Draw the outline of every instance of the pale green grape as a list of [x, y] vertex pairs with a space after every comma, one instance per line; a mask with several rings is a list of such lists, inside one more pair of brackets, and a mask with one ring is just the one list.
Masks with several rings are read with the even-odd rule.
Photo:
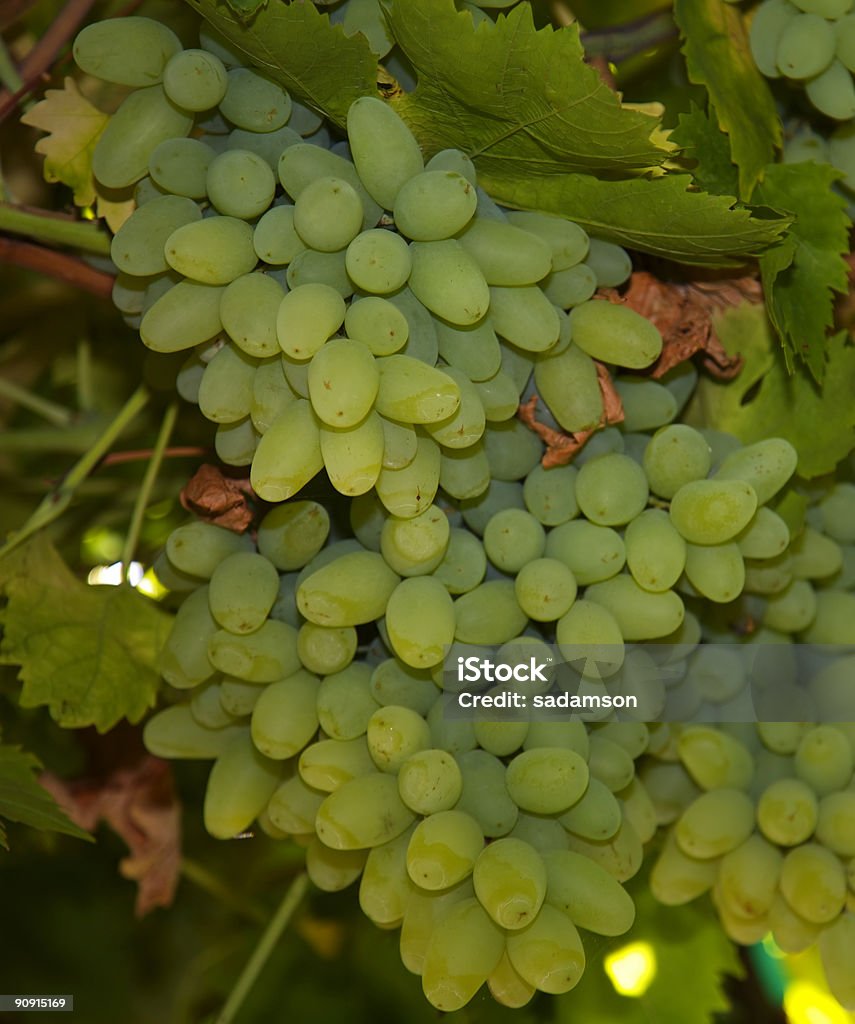
[[[834, 541], [807, 524], [802, 531], [789, 546], [789, 554], [791, 558], [790, 567], [794, 577], [808, 579], [824, 579], [837, 573], [843, 567], [843, 549]], [[777, 530], [776, 541], [780, 542], [787, 524], [774, 523]], [[769, 515], [776, 515], [767, 509], [760, 509]], [[767, 546], [770, 550], [773, 546], [770, 539]], [[787, 546], [783, 544], [782, 550]]]
[[287, 355], [297, 360], [306, 360], [311, 358], [344, 322], [345, 304], [340, 294], [328, 285], [317, 283], [298, 285], [281, 299], [277, 319], [277, 333], [280, 346]]
[[447, 707], [455, 700], [452, 695], [438, 696], [427, 717], [431, 732], [433, 747], [446, 750], [457, 757], [463, 772], [463, 764], [460, 758], [461, 752], [472, 752], [477, 745], [472, 721], [468, 719], [451, 720], [446, 716]]
[[308, 381], [310, 399], [314, 410], [323, 422], [334, 427], [353, 427], [363, 419], [371, 409], [378, 391], [380, 376], [375, 360], [368, 348], [360, 342], [338, 337], [326, 343], [316, 352], [309, 366]]
[[676, 839], [674, 830], [669, 830], [661, 851], [651, 871], [649, 882], [652, 893], [657, 901], [667, 906], [679, 906], [688, 903], [712, 889], [718, 874], [719, 862], [716, 858], [702, 859], [690, 856], [682, 850]]
[[529, 984], [542, 991], [557, 995], [570, 991], [580, 980], [585, 968], [585, 956], [582, 942], [571, 919], [549, 903], [544, 903], [534, 921], [525, 928], [508, 936], [506, 941], [508, 957], [516, 970]]
[[227, 286], [220, 299], [220, 315], [223, 327], [238, 347], [250, 356], [263, 358], [280, 352], [276, 329], [278, 310], [284, 294], [283, 289], [274, 278], [266, 274], [254, 272], [238, 277]]
[[208, 167], [206, 184], [208, 197], [218, 212], [224, 215], [248, 220], [252, 220], [267, 210], [273, 199], [275, 191], [275, 177], [269, 165], [262, 157], [248, 150], [230, 150], [215, 157]]
[[437, 923], [455, 904], [473, 897], [475, 891], [469, 879], [445, 891], [433, 892], [419, 889], [412, 885], [406, 902], [400, 940], [400, 954], [404, 966], [413, 973], [421, 975], [424, 967], [424, 959], [428, 944]]
[[209, 729], [221, 729], [236, 723], [237, 717], [228, 713], [221, 703], [221, 683], [214, 679], [195, 688], [190, 701], [190, 714], [199, 725]]
[[206, 366], [200, 382], [197, 399], [200, 410], [206, 418], [218, 423], [232, 423], [247, 417], [251, 410], [255, 372], [257, 368], [257, 362], [232, 344], [225, 344]]
[[404, 315], [408, 324], [408, 339], [401, 353], [433, 366], [438, 360], [438, 341], [434, 318], [408, 286], [388, 296], [388, 301]]
[[625, 750], [633, 760], [639, 757], [648, 749], [650, 739], [650, 731], [647, 725], [642, 722], [630, 721], [609, 721], [597, 728], [596, 735], [601, 738], [607, 738]]
[[411, 464], [418, 451], [418, 437], [412, 425], [396, 422], [385, 417], [380, 416], [384, 434], [383, 468], [392, 470], [401, 469]]
[[376, 356], [387, 356], [396, 352], [406, 344], [409, 336], [409, 326], [406, 318], [402, 312], [388, 300], [375, 296], [367, 296], [351, 303], [347, 308], [344, 324], [348, 337], [364, 344]]
[[590, 751], [588, 759], [588, 767], [590, 776], [602, 782], [611, 792], [619, 792], [631, 783], [634, 776], [634, 761], [626, 750], [598, 730], [590, 738]]
[[260, 440], [252, 466], [251, 479], [253, 488], [262, 499], [273, 502], [286, 500], [294, 495], [323, 468], [319, 427], [308, 402], [299, 398], [288, 405], [270, 426]]
[[405, 183], [423, 170], [424, 164], [418, 145], [410, 131], [390, 105], [375, 97], [360, 97], [349, 106], [347, 117], [348, 139], [356, 168], [368, 192], [384, 209], [393, 210], [399, 191]]
[[578, 474], [575, 489], [576, 499], [583, 514], [593, 523], [603, 526], [621, 525], [635, 518], [645, 507], [648, 497], [648, 486], [644, 472], [632, 458], [618, 453], [609, 453], [585, 462]]
[[589, 242], [589, 250], [585, 258], [585, 262], [596, 274], [598, 287], [617, 287], [629, 280], [632, 270], [632, 262], [627, 252], [618, 245], [595, 238], [591, 238]]
[[500, 339], [500, 343], [502, 363], [502, 370], [513, 380], [518, 396], [521, 396], [527, 387], [532, 373], [539, 360], [534, 354], [519, 349], [504, 339]]
[[545, 544], [545, 533], [541, 524], [529, 512], [517, 509], [506, 509], [495, 514], [488, 522], [484, 532], [483, 540], [485, 552], [494, 565], [508, 573], [517, 573], [528, 563], [541, 557]]
[[853, 767], [853, 753], [849, 742], [843, 732], [830, 725], [820, 725], [805, 732], [795, 753], [794, 766], [796, 775], [820, 796], [842, 789], [851, 782]]
[[363, 204], [363, 227], [371, 227], [378, 222], [383, 208], [373, 200], [366, 190], [353, 164], [348, 160], [319, 146], [306, 143], [301, 143], [289, 146], [283, 151], [278, 162], [278, 173], [281, 183], [292, 199], [296, 200], [304, 188], [317, 178], [325, 176], [332, 176], [346, 180], [359, 194]]
[[568, 810], [563, 813], [559, 819], [564, 828], [575, 835], [586, 839], [598, 841], [609, 839], [616, 834], [621, 824], [621, 812], [620, 805], [611, 790], [599, 779], [592, 776], [582, 797]]
[[855, 939], [855, 914], [848, 910], [822, 930], [819, 936], [819, 949], [823, 967], [829, 988], [837, 1001], [848, 1010], [852, 1011], [855, 1006], [855, 980], [851, 968], [851, 953]]
[[260, 434], [265, 433], [280, 413], [298, 397], [289, 384], [284, 372], [283, 360], [275, 356], [261, 361], [257, 367], [253, 381], [253, 389], [250, 413], [253, 425]]
[[306, 284], [322, 284], [336, 291], [345, 300], [353, 294], [354, 286], [347, 273], [345, 252], [324, 253], [309, 249], [303, 249], [291, 261], [286, 272], [286, 284], [292, 290]]
[[481, 583], [484, 578], [487, 562], [483, 546], [477, 537], [467, 530], [452, 527], [449, 533], [446, 550], [440, 562], [433, 571], [433, 576], [441, 582], [452, 595], [459, 595], [469, 592]]
[[368, 854], [359, 891], [359, 903], [364, 914], [376, 924], [382, 927], [397, 927], [401, 922], [414, 889], [406, 870], [406, 851], [412, 829], [408, 828], [393, 839], [373, 848]]
[[481, 644], [501, 644], [520, 634], [528, 621], [517, 600], [513, 582], [505, 580], [492, 580], [475, 587], [455, 600], [454, 608], [456, 624], [455, 638], [463, 642]]
[[484, 838], [481, 828], [473, 817], [459, 810], [446, 810], [426, 817], [416, 827], [411, 837], [407, 851], [407, 870], [412, 881], [421, 888], [432, 891], [447, 889], [470, 875], [484, 846]]
[[[505, 784], [506, 768], [497, 757], [478, 747], [456, 755], [461, 772], [463, 785], [462, 795], [455, 809], [468, 813], [477, 821], [485, 836], [492, 838], [507, 835], [517, 823], [519, 810], [509, 794]], [[476, 741], [473, 733], [472, 747]]]
[[387, 230], [378, 228], [364, 231], [352, 240], [346, 249], [346, 267], [348, 275], [359, 288], [375, 294], [385, 294], [396, 291], [407, 283], [412, 264], [411, 253], [402, 237]]
[[251, 714], [255, 704], [263, 691], [262, 687], [256, 684], [227, 677], [224, 677], [220, 685], [220, 700], [225, 712], [237, 717], [243, 717]]
[[314, 789], [306, 784], [299, 775], [294, 775], [279, 786], [268, 803], [267, 814], [275, 826], [285, 832], [293, 835], [310, 834], [314, 833], [316, 814], [325, 797], [325, 793]]
[[521, 608], [529, 618], [542, 622], [550, 622], [561, 618], [573, 604], [577, 593], [577, 581], [571, 570], [563, 562], [553, 558], [537, 558], [530, 561], [518, 571], [515, 581], [515, 593]]
[[205, 794], [203, 813], [205, 828], [214, 838], [231, 839], [245, 830], [267, 805], [281, 779], [281, 767], [259, 753], [244, 733], [235, 737], [217, 758], [209, 776]]
[[412, 261], [408, 284], [417, 299], [434, 314], [456, 325], [464, 326], [480, 322], [490, 306], [490, 290], [478, 266], [457, 240], [412, 243], [410, 248]]
[[321, 425], [320, 434], [320, 444], [325, 468], [332, 484], [339, 492], [351, 496], [364, 494], [374, 486], [381, 472], [385, 440], [383, 426], [379, 416], [372, 410], [361, 423], [349, 428], [338, 428]]
[[455, 759], [446, 751], [435, 749], [423, 749], [410, 755], [401, 765], [398, 774], [398, 789], [402, 800], [415, 813], [427, 816], [453, 808], [462, 793], [462, 775]]
[[560, 330], [560, 319], [556, 309], [540, 288], [534, 285], [518, 285], [511, 287], [490, 286], [490, 321], [497, 334], [523, 350], [537, 353], [549, 350], [558, 341]]
[[514, 758], [507, 767], [506, 784], [510, 795], [520, 808], [533, 813], [548, 814], [562, 813], [582, 797], [588, 782], [588, 770], [585, 761], [574, 751], [569, 749], [544, 747], [525, 751]]
[[303, 623], [299, 628], [297, 642], [299, 656], [302, 663], [309, 671], [322, 675], [326, 675], [344, 670], [353, 661], [357, 647], [357, 636], [354, 627], [331, 627], [319, 626], [313, 623]]
[[452, 366], [443, 367], [442, 372], [456, 384], [459, 391], [460, 401], [456, 410], [447, 417], [425, 424], [425, 429], [436, 442], [442, 445], [445, 453], [461, 449], [469, 449], [478, 442], [485, 432], [486, 420], [483, 407], [478, 393], [466, 374]]
[[739, 790], [725, 787], [704, 793], [695, 800], [683, 813], [677, 823], [675, 835], [683, 852], [690, 856], [705, 859], [720, 856], [742, 844], [753, 831], [754, 807], [750, 798]]
[[424, 994], [433, 1007], [444, 1012], [458, 1010], [470, 1001], [499, 964], [504, 951], [504, 940], [501, 930], [494, 924], [476, 899], [470, 898], [454, 904], [436, 923], [428, 941], [424, 956], [422, 983]]
[[194, 719], [189, 704], [175, 704], [158, 712], [147, 721], [143, 731], [143, 741], [147, 750], [156, 757], [172, 759], [213, 759], [219, 756], [238, 735], [247, 735], [248, 731], [244, 725], [234, 724], [219, 728], [212, 728], [202, 725]]
[[163, 190], [173, 194], [198, 199], [205, 199], [207, 187], [207, 169], [215, 155], [214, 149], [197, 139], [187, 138], [166, 139], [156, 147], [149, 158], [148, 170], [152, 180]]
[[362, 662], [354, 662], [342, 671], [329, 675], [322, 680], [317, 699], [317, 708], [320, 725], [324, 732], [335, 740], [351, 740], [365, 734], [369, 720], [379, 705], [372, 695], [370, 688], [371, 669]]
[[137, 88], [154, 85], [161, 81], [167, 64], [182, 48], [180, 40], [170, 28], [155, 20], [143, 17], [127, 16], [101, 20], [85, 27], [77, 34], [73, 46], [74, 61], [81, 70], [105, 81]]
[[[852, 71], [855, 66], [855, 16], [849, 15], [838, 20], [835, 25], [836, 43], [836, 58], [843, 63], [846, 68]], [[843, 165], [838, 161], [839, 151], [835, 153], [835, 136], [831, 136], [830, 145], [833, 156], [832, 163], [839, 169], [845, 169], [845, 164]]]
[[[196, 204], [186, 197], [163, 195], [136, 209], [115, 235], [111, 245], [111, 258], [119, 270], [137, 277], [159, 274], [168, 269], [169, 265], [164, 256], [164, 246], [167, 239], [178, 228], [201, 220], [201, 212]], [[128, 312], [138, 312], [142, 310], [122, 310]]]
[[271, 759], [282, 760], [295, 756], [311, 741], [317, 731], [318, 725], [316, 700], [320, 681], [308, 671], [300, 670], [263, 688], [252, 712], [251, 733], [253, 743], [260, 752]]
[[441, 562], [448, 546], [450, 531], [448, 516], [434, 504], [415, 517], [407, 520], [392, 515], [385, 520], [380, 537], [380, 550], [390, 567], [402, 576], [415, 576], [433, 572]]
[[303, 750], [299, 758], [299, 768], [300, 776], [307, 785], [325, 793], [332, 792], [345, 782], [362, 775], [372, 774], [376, 771], [376, 767], [370, 755], [365, 737], [361, 736], [349, 740], [333, 739], [325, 739], [312, 743]]
[[398, 705], [410, 708], [422, 715], [426, 715], [432, 707], [437, 697], [437, 689], [429, 674], [406, 665], [394, 658], [388, 658], [375, 668], [371, 676], [371, 692], [374, 698], [381, 706]]
[[671, 521], [683, 537], [692, 544], [715, 545], [728, 541], [737, 536], [752, 519], [758, 503], [758, 496], [752, 485], [743, 479], [723, 479], [695, 480], [685, 484], [673, 495], [670, 511]]
[[750, 751], [737, 739], [718, 729], [702, 726], [693, 726], [681, 731], [677, 743], [677, 749], [681, 761], [697, 784], [704, 790], [723, 788], [747, 789], [754, 773], [754, 762]]
[[498, 926], [511, 930], [519, 930], [533, 921], [544, 901], [547, 887], [547, 870], [543, 859], [537, 850], [524, 841], [514, 838], [501, 838], [486, 846], [479, 855], [473, 870], [473, 882], [478, 900]]
[[249, 537], [210, 523], [195, 521], [174, 529], [166, 542], [166, 553], [171, 564], [180, 571], [203, 579], [210, 579], [216, 568], [225, 558], [237, 552], [250, 551], [253, 546]]
[[514, 481], [524, 478], [540, 461], [543, 451], [543, 446], [538, 436], [516, 417], [503, 422], [490, 424], [484, 433], [483, 442], [492, 477], [502, 481]]
[[563, 912], [574, 924], [597, 934], [611, 936], [621, 935], [630, 929], [635, 919], [635, 907], [632, 899], [620, 883], [600, 865], [577, 853], [565, 850], [555, 850], [544, 854], [547, 877], [546, 903]]
[[585, 264], [580, 264], [564, 270], [555, 271], [541, 282], [546, 297], [555, 305], [563, 309], [568, 310], [572, 307], [588, 301], [596, 291], [597, 281], [595, 273]]
[[587, 234], [578, 225], [561, 217], [539, 212], [519, 211], [508, 211], [507, 218], [510, 223], [541, 238], [548, 243], [551, 249], [552, 271], [562, 271], [575, 266], [583, 260], [588, 253], [589, 241]]
[[621, 429], [628, 432], [653, 430], [669, 423], [677, 414], [677, 403], [675, 398], [665, 386], [649, 379], [638, 379], [630, 377], [618, 377], [614, 382], [616, 390], [621, 399], [624, 415]]
[[419, 713], [404, 706], [389, 705], [378, 708], [369, 719], [367, 727], [367, 742], [370, 755], [379, 770], [392, 774], [397, 774], [403, 764], [412, 756], [430, 747], [431, 739], [429, 726]]
[[354, 188], [343, 179], [328, 176], [316, 179], [304, 188], [296, 199], [294, 211], [294, 227], [308, 247], [325, 252], [334, 252], [345, 248], [360, 231], [363, 218], [363, 207], [359, 196]]
[[96, 179], [107, 188], [122, 189], [134, 183], [146, 175], [151, 155], [160, 143], [169, 139], [187, 136], [192, 128], [192, 117], [169, 103], [161, 86], [155, 85], [131, 93], [123, 101], [98, 138], [92, 157], [92, 169]]
[[686, 560], [686, 543], [671, 523], [667, 514], [661, 509], [649, 509], [644, 511], [628, 524], [624, 537], [627, 566], [635, 582], [646, 590], [658, 592], [666, 591], [676, 583], [684, 569]]
[[260, 522], [257, 533], [258, 551], [280, 571], [289, 571], [301, 568], [309, 562], [322, 548], [329, 534], [330, 525], [329, 514], [323, 506], [313, 501], [297, 501], [276, 506], [268, 512]]
[[788, 78], [805, 79], [818, 75], [828, 67], [834, 56], [836, 41], [833, 26], [818, 14], [800, 14], [787, 22], [779, 36], [776, 53], [776, 61], [779, 71]]
[[476, 262], [489, 285], [506, 286], [531, 285], [547, 275], [552, 268], [552, 251], [550, 245], [537, 235], [515, 226], [500, 221], [475, 217], [458, 237], [461, 245]]
[[455, 634], [455, 612], [452, 598], [441, 582], [430, 576], [419, 576], [403, 580], [390, 595], [386, 609], [386, 627], [393, 650], [401, 660], [415, 668], [429, 668], [442, 662], [445, 648], [453, 642]]
[[737, 544], [733, 542], [703, 546], [692, 544], [687, 544], [686, 565], [686, 577], [697, 592], [717, 603], [727, 603], [735, 599], [742, 592], [746, 579], [745, 566]]
[[855, 485], [847, 482], [836, 482], [819, 504], [819, 511], [823, 532], [836, 541], [842, 543], [850, 543], [855, 542]]
[[229, 71], [226, 92], [219, 104], [220, 113], [238, 128], [256, 132], [270, 132], [281, 128], [288, 120], [291, 110], [291, 100], [287, 93], [276, 83], [247, 68], [235, 68]]
[[171, 101], [183, 109], [196, 112], [207, 110], [217, 105], [225, 95], [228, 82], [226, 69], [219, 57], [202, 49], [189, 49], [175, 54], [169, 61], [163, 71], [163, 83], [165, 92]]
[[243, 221], [229, 216], [217, 216], [181, 225], [166, 239], [164, 251], [166, 260], [172, 268], [192, 280], [211, 285], [225, 285], [253, 269], [257, 260], [252, 244], [252, 228]]
[[791, 570], [791, 557], [786, 553], [773, 559], [768, 559], [760, 561], [752, 560], [747, 560], [744, 567], [745, 577], [744, 589], [748, 592], [760, 594], [772, 594], [779, 593], [787, 587], [793, 578]]
[[[776, 557], [786, 550], [790, 541], [789, 529], [786, 523], [777, 513], [766, 507], [760, 506], [747, 526], [737, 535], [736, 539], [743, 557], [764, 559]], [[822, 563], [827, 556], [825, 546], [832, 543], [823, 537], [817, 545], [818, 551], [806, 550], [804, 568], [810, 573], [809, 566], [817, 562]], [[811, 528], [807, 528], [798, 539], [799, 546], [803, 546], [810, 539], [804, 536]], [[836, 568], [830, 568], [828, 573], [820, 571], [819, 576], [833, 573]], [[814, 531], [810, 531], [817, 539], [823, 536]], [[833, 555], [830, 564], [834, 565]]]
[[546, 557], [561, 561], [571, 570], [578, 584], [587, 585], [615, 576], [624, 566], [626, 558], [625, 542], [618, 533], [609, 527], [599, 526], [584, 520], [574, 520], [560, 524], [548, 533], [545, 548]]
[[717, 480], [728, 481], [741, 481], [751, 486], [756, 493], [758, 504], [764, 504], [777, 494], [794, 473], [798, 459], [797, 450], [787, 441], [780, 438], [769, 438], [744, 447], [740, 447], [726, 455], [720, 462], [714, 474]]
[[[464, 373], [472, 382], [487, 381], [499, 372], [501, 364], [501, 351], [497, 337], [488, 317], [482, 321], [469, 327], [456, 326], [437, 319], [435, 323], [439, 346], [439, 353], [446, 362]], [[515, 410], [517, 404], [515, 395], [513, 401]]]
[[816, 596], [816, 615], [812, 623], [802, 635], [803, 641], [813, 644], [855, 644], [855, 595], [841, 591], [830, 590], [818, 592]]
[[840, 121], [847, 121], [855, 116], [855, 87], [850, 70], [839, 60], [835, 59], [822, 73], [806, 82], [805, 91], [807, 97], [816, 109], [827, 116]]
[[349, 886], [359, 878], [365, 866], [367, 855], [365, 851], [340, 851], [327, 848], [315, 835], [306, 850], [306, 873], [314, 885], [325, 892], [338, 892]]
[[512, 964], [506, 951], [497, 965], [487, 979], [488, 988], [495, 1001], [504, 1006], [516, 1009], [525, 1006], [534, 996], [536, 989], [521, 977]]
[[749, 33], [751, 52], [755, 62], [763, 75], [768, 78], [777, 78], [780, 74], [776, 59], [780, 38], [786, 26], [799, 12], [789, 0], [766, 0], [757, 8], [751, 23]]
[[462, 150], [450, 148], [439, 151], [426, 163], [426, 170], [432, 171], [436, 170], [447, 171], [453, 171], [460, 174], [473, 185], [477, 185], [477, 176], [473, 162]]
[[556, 628], [556, 639], [567, 662], [584, 659], [584, 675], [595, 680], [612, 674], [620, 668], [624, 658], [623, 638], [618, 623], [607, 608], [593, 601], [577, 599], [566, 614], [559, 619]]
[[254, 227], [253, 236], [253, 244], [258, 258], [269, 264], [278, 265], [288, 265], [300, 252], [304, 251], [306, 247], [298, 235], [294, 226], [294, 207], [290, 205], [282, 205], [273, 207], [261, 216]]
[[754, 918], [769, 913], [776, 895], [782, 862], [781, 853], [772, 845], [755, 833], [741, 845], [724, 856], [721, 862], [718, 883], [719, 897], [731, 913], [748, 918]]
[[526, 843], [542, 854], [552, 850], [565, 849], [567, 841], [565, 832], [559, 821], [552, 817], [547, 816], [531, 815], [522, 813], [517, 815], [517, 821], [509, 835]]
[[215, 569], [209, 585], [209, 602], [212, 615], [220, 626], [234, 633], [250, 633], [260, 627], [269, 614], [278, 592], [278, 574], [275, 567], [263, 556], [249, 552], [239, 552], [226, 558]]
[[784, 632], [798, 632], [809, 626], [816, 614], [816, 595], [810, 583], [804, 580], [794, 580], [781, 591], [769, 596], [763, 616], [763, 625]]
[[557, 466], [545, 468], [541, 465], [536, 465], [527, 476], [523, 488], [524, 501], [529, 511], [545, 526], [558, 526], [574, 518], [579, 512], [575, 494], [575, 486], [578, 472], [574, 466]]
[[398, 796], [397, 781], [394, 776], [378, 772], [357, 777], [344, 783], [325, 798], [318, 810], [315, 825], [318, 837], [324, 844], [334, 849], [349, 850], [376, 847], [395, 839], [413, 823], [414, 816]]
[[585, 597], [607, 609], [615, 619], [624, 638], [629, 641], [650, 640], [665, 637], [677, 630], [682, 622], [684, 614], [683, 602], [673, 590], [649, 591], [640, 587], [633, 577], [624, 572], [606, 580], [593, 584], [585, 591]]
[[335, 626], [357, 625], [378, 619], [383, 616], [388, 600], [400, 579], [387, 565], [381, 556], [374, 552], [363, 551], [346, 554], [323, 566], [303, 580], [297, 591], [298, 608], [306, 618], [320, 625]]
[[683, 485], [698, 480], [705, 478], [711, 466], [711, 451], [707, 440], [696, 430], [683, 424], [674, 424], [660, 429], [650, 440], [644, 452], [643, 465], [652, 491], [661, 497], [672, 498]]
[[220, 628], [211, 638], [208, 647], [208, 654], [212, 664], [223, 673], [247, 682], [268, 683], [287, 676], [301, 668], [297, 651], [296, 630], [290, 624], [269, 618], [259, 629], [249, 635], [236, 635]]
[[815, 843], [806, 843], [787, 852], [781, 868], [780, 883], [781, 892], [793, 910], [807, 921], [816, 924], [831, 923], [845, 908], [847, 883], [843, 867], [839, 859], [830, 851]]
[[816, 831], [816, 839], [823, 845], [839, 856], [850, 858], [855, 856], [855, 791], [848, 789], [841, 792], [831, 792], [823, 796], [819, 803]]
[[[528, 730], [528, 723], [524, 721], [502, 721], [496, 719], [492, 711], [483, 711], [475, 722], [475, 736], [481, 748], [494, 756], [503, 757], [516, 752], [522, 745]], [[502, 684], [487, 692], [492, 697], [504, 693], [506, 689]]]
[[466, 177], [454, 170], [440, 169], [428, 169], [412, 177], [402, 185], [395, 199], [394, 214], [396, 228], [405, 236], [416, 241], [430, 241], [450, 238], [462, 230], [474, 215], [477, 203], [475, 187]]
[[574, 307], [569, 314], [573, 340], [576, 345], [594, 358], [623, 367], [638, 369], [648, 366], [659, 357], [662, 347], [662, 337], [655, 325], [627, 306], [596, 300], [591, 300]]
[[[439, 485], [440, 461], [440, 448], [431, 438], [418, 436], [416, 454], [408, 464], [399, 469], [382, 468], [376, 483], [377, 494], [385, 507], [391, 514], [404, 518], [412, 518], [430, 506], [434, 499]], [[381, 392], [383, 383], [381, 368]]]
[[443, 449], [441, 454], [440, 475], [440, 485], [447, 494], [461, 501], [477, 497], [485, 492], [490, 483], [491, 471], [489, 462], [482, 441], [478, 441], [464, 449]]

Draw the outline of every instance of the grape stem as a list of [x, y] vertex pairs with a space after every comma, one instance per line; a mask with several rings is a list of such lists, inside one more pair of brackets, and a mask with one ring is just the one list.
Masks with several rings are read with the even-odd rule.
[[95, 222], [78, 221], [65, 215], [0, 202], [0, 230], [15, 234], [22, 234], [41, 242], [67, 246], [100, 255], [110, 255], [110, 239]]
[[223, 1008], [213, 1024], [232, 1024], [246, 997], [249, 993], [300, 903], [307, 889], [308, 876], [302, 872], [295, 877], [278, 908], [262, 935], [229, 995]]
[[112, 275], [90, 267], [78, 258], [41, 246], [8, 238], [0, 237], [0, 263], [11, 264], [41, 273], [69, 284], [77, 290], [83, 290], [100, 298], [110, 299], [114, 279]]
[[64, 406], [38, 395], [24, 388], [12, 381], [0, 377], [0, 397], [19, 405], [38, 415], [54, 426], [60, 428], [66, 428], [71, 425], [75, 418], [75, 414]]

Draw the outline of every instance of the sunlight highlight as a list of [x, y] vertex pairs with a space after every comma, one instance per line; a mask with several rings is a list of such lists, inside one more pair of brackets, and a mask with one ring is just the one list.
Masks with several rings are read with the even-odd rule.
[[625, 946], [606, 957], [604, 963], [604, 968], [617, 992], [622, 995], [636, 997], [643, 995], [647, 990], [655, 977], [657, 969], [655, 952], [649, 943], [640, 941]]

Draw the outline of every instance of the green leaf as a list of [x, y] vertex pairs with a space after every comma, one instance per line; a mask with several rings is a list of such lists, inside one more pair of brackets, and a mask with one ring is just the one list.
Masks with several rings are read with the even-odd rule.
[[670, 133], [670, 141], [681, 147], [682, 155], [696, 162], [696, 166], [691, 168], [692, 178], [701, 189], [714, 194], [733, 196], [738, 194], [738, 171], [732, 160], [728, 137], [718, 127], [714, 117], [710, 117], [696, 105], [692, 104], [689, 113], [684, 113], [679, 116], [677, 127]]
[[[42, 766], [37, 758], [15, 746], [0, 744], [0, 818], [26, 825], [36, 829], [60, 832], [74, 837], [92, 841], [91, 835], [74, 824], [60, 809], [51, 795], [38, 783], [36, 774]], [[0, 819], [0, 846], [8, 850], [5, 826]]]
[[244, 20], [249, 20], [257, 13], [259, 9], [267, 5], [268, 0], [226, 0], [227, 4], [235, 13], [240, 18]]
[[476, 30], [470, 13], [456, 11], [453, 0], [394, 0], [386, 9], [393, 36], [419, 75], [416, 90], [396, 98], [393, 105], [411, 128], [428, 155], [448, 146], [463, 149], [475, 160], [480, 173], [529, 178], [578, 171], [593, 173], [629, 172], [660, 165], [671, 153], [671, 148], [651, 141], [659, 119], [624, 107], [594, 69], [584, 63], [577, 27], [535, 29], [530, 3], [522, 3], [500, 16], [495, 24], [481, 23]]
[[[710, 1024], [714, 1014], [728, 1011], [730, 1007], [723, 985], [725, 975], [742, 976], [743, 972], [735, 947], [725, 935], [710, 903], [706, 899], [678, 907], [664, 907], [655, 902], [645, 876], [632, 881], [630, 890], [636, 905], [636, 922], [628, 933], [615, 939], [585, 938], [588, 965], [579, 985], [568, 994], [557, 999], [554, 1024], [577, 1024], [590, 1021], [613, 1021], [628, 1024]], [[655, 972], [649, 986], [638, 996], [619, 995], [604, 969], [604, 958], [640, 942], [639, 952], [652, 964]]]
[[127, 586], [89, 586], [76, 579], [42, 533], [0, 561], [0, 591], [8, 600], [2, 614], [3, 628], [0, 662], [20, 665], [19, 677], [23, 684], [19, 702], [25, 707], [47, 705], [53, 718], [61, 725], [70, 728], [94, 725], [102, 733], [124, 718], [137, 722], [154, 703], [159, 684], [157, 661], [172, 618], [151, 600]]
[[831, 338], [827, 348], [827, 372], [822, 389], [805, 374], [790, 375], [762, 307], [743, 305], [724, 314], [715, 321], [716, 332], [729, 355], [741, 354], [746, 362], [738, 377], [726, 383], [703, 377], [687, 411], [688, 422], [733, 433], [747, 444], [771, 436], [783, 437], [793, 444], [799, 454], [798, 473], [807, 479], [830, 472], [855, 446], [855, 346], [849, 342], [843, 332]]
[[721, 129], [729, 135], [733, 160], [739, 170], [739, 197], [750, 199], [755, 185], [762, 179], [766, 165], [772, 163], [782, 140], [781, 124], [769, 85], [759, 71], [751, 55], [744, 19], [735, 5], [716, 0], [674, 0], [674, 15], [684, 40], [683, 47], [690, 81], [704, 86], [716, 111]]
[[599, 237], [665, 258], [690, 264], [722, 267], [739, 265], [759, 255], [780, 238], [789, 223], [787, 219], [774, 215], [772, 220], [759, 217], [746, 208], [735, 206], [732, 198], [690, 190], [691, 178], [687, 175], [669, 175], [650, 179], [642, 177], [623, 181], [602, 181], [588, 175], [563, 175], [550, 178], [501, 177], [480, 173], [479, 180], [495, 199], [510, 206], [552, 212], [568, 217]]
[[328, 14], [321, 14], [311, 2], [284, 3], [276, 0], [259, 12], [249, 25], [242, 24], [217, 0], [186, 0], [190, 5], [257, 65], [298, 99], [315, 108], [340, 126], [344, 126], [348, 108], [355, 99], [365, 95], [376, 95], [377, 61], [365, 37], [358, 33], [349, 38], [339, 25], [331, 26]]
[[834, 292], [845, 293], [848, 285], [848, 266], [843, 257], [849, 250], [848, 236], [851, 222], [846, 210], [846, 201], [832, 188], [841, 175], [832, 166], [811, 162], [773, 165], [767, 169], [765, 180], [755, 190], [754, 199], [771, 207], [794, 214], [795, 219], [783, 243], [762, 256], [760, 265], [768, 313], [782, 340], [789, 369], [793, 367], [793, 355], [800, 357], [807, 365], [815, 380], [822, 381], [825, 370], [826, 334], [833, 325]]

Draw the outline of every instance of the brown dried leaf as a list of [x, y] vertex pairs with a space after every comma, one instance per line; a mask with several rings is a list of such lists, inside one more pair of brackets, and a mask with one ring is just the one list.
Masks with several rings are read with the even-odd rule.
[[171, 768], [167, 761], [147, 755], [132, 767], [119, 769], [102, 778], [66, 781], [50, 773], [43, 773], [39, 781], [54, 797], [60, 806], [79, 827], [92, 832], [102, 819], [125, 841], [131, 854], [120, 862], [119, 870], [123, 877], [136, 882], [138, 887], [135, 911], [140, 918], [156, 907], [171, 905], [178, 882], [181, 857], [181, 807], [175, 793]]
[[246, 530], [252, 521], [253, 515], [250, 498], [254, 493], [247, 480], [238, 480], [225, 476], [215, 465], [203, 464], [180, 493], [180, 501], [184, 508], [209, 522], [240, 533]]

